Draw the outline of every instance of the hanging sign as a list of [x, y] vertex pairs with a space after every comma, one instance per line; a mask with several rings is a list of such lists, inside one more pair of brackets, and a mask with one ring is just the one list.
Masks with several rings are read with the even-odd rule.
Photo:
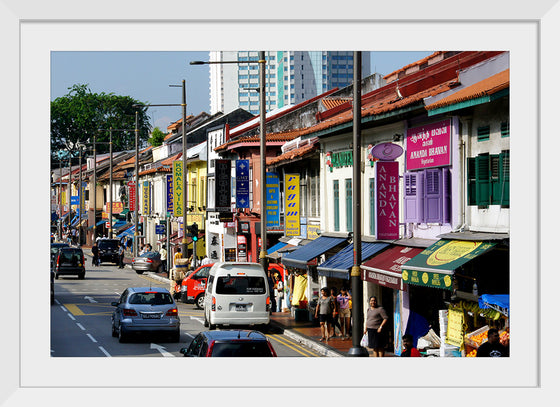
[[376, 164], [376, 175], [375, 179], [376, 189], [376, 238], [382, 240], [393, 240], [399, 238], [399, 181], [398, 162], [392, 161], [378, 161]]
[[135, 206], [136, 202], [136, 187], [135, 181], [130, 181], [127, 183], [128, 191], [128, 206], [130, 211], [134, 211], [136, 210]]
[[280, 226], [280, 192], [279, 177], [278, 173], [272, 172], [266, 172], [266, 209], [267, 227], [271, 227]]
[[143, 199], [142, 202], [142, 212], [145, 216], [146, 215], [150, 214], [150, 186], [149, 181], [143, 181], [142, 196]]
[[300, 174], [285, 174], [285, 234], [287, 236], [298, 236], [301, 234], [300, 225]]
[[166, 208], [167, 214], [172, 215], [173, 215], [173, 175], [168, 174], [167, 176], [166, 174]]
[[236, 208], [249, 208], [249, 160], [236, 160]]
[[464, 339], [463, 329], [464, 323], [464, 314], [462, 310], [450, 309], [448, 311], [448, 321], [446, 337], [445, 342], [448, 344], [462, 348], [463, 343]]
[[173, 161], [173, 210], [174, 216], [179, 217], [183, 217], [183, 202], [184, 198], [183, 183], [183, 164], [181, 160]]
[[410, 170], [451, 165], [451, 120], [444, 120], [435, 123], [413, 128], [407, 129], [406, 146], [406, 171]]

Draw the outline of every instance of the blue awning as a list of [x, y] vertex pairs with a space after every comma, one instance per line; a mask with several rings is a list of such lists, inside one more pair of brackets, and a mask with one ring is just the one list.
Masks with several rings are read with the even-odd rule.
[[283, 256], [281, 261], [283, 265], [302, 269], [306, 269], [308, 261], [343, 243], [347, 242], [346, 238], [321, 236], [305, 245]]
[[124, 236], [133, 236], [134, 234], [135, 227], [134, 225], [120, 233], [117, 237], [120, 238]]
[[284, 248], [287, 244], [288, 243], [279, 242], [278, 243], [267, 250], [267, 254], [271, 254], [275, 252], [280, 249]]
[[115, 222], [112, 228], [113, 229], [119, 229], [121, 227], [126, 225], [128, 223], [125, 221], [118, 221], [116, 222]]
[[[323, 276], [336, 278], [349, 279], [349, 269], [354, 265], [353, 251], [354, 252], [353, 244], [350, 244], [318, 266], [318, 274]], [[366, 260], [380, 251], [386, 248], [390, 244], [386, 243], [375, 243], [361, 242], [361, 249], [362, 261]]]

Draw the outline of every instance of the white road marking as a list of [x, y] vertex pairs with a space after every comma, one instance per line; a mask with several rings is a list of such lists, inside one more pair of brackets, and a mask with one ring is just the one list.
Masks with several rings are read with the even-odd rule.
[[72, 314], [70, 313], [66, 314], [68, 315], [68, 317], [74, 321], [76, 320]]
[[60, 308], [63, 310], [61, 311], [67, 312], [66, 308], [62, 305], [60, 305]]
[[79, 323], [77, 323], [77, 326], [82, 330], [87, 330]]
[[95, 343], [97, 343], [97, 342], [94, 337], [90, 334], [88, 333], [89, 334], [85, 334]]
[[174, 357], [176, 356], [166, 351], [164, 347], [160, 345], [152, 343], [150, 346], [150, 349], [156, 349], [165, 357]]
[[99, 348], [107, 357], [111, 357], [111, 355], [101, 346], [99, 346]]
[[204, 324], [204, 319], [202, 317], [198, 317], [190, 316], [190, 319], [193, 320], [194, 320], [202, 324]]

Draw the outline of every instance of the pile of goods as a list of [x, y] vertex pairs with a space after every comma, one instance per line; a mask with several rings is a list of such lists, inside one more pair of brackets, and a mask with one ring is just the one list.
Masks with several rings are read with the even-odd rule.
[[455, 304], [455, 308], [459, 308], [463, 309], [468, 312], [473, 312], [471, 313], [481, 315], [488, 319], [495, 320], [495, 321], [499, 320], [502, 315], [499, 311], [491, 308], [480, 308], [477, 303], [469, 301], [461, 301]]
[[[477, 352], [477, 348], [483, 343], [487, 341], [489, 327], [486, 326], [466, 336], [466, 342], [474, 348], [468, 353], [467, 353], [466, 357], [476, 357]], [[509, 328], [507, 328], [500, 332], [500, 343], [505, 346], [509, 346], [509, 340], [510, 336], [509, 332]]]

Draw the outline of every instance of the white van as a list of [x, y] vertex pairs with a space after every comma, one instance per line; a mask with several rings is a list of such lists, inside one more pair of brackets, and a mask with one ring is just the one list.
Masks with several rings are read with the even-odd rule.
[[270, 321], [270, 298], [267, 277], [262, 266], [258, 263], [238, 262], [218, 262], [213, 265], [209, 272], [204, 301], [204, 326], [214, 330], [216, 326], [233, 325], [263, 325], [266, 329]]

